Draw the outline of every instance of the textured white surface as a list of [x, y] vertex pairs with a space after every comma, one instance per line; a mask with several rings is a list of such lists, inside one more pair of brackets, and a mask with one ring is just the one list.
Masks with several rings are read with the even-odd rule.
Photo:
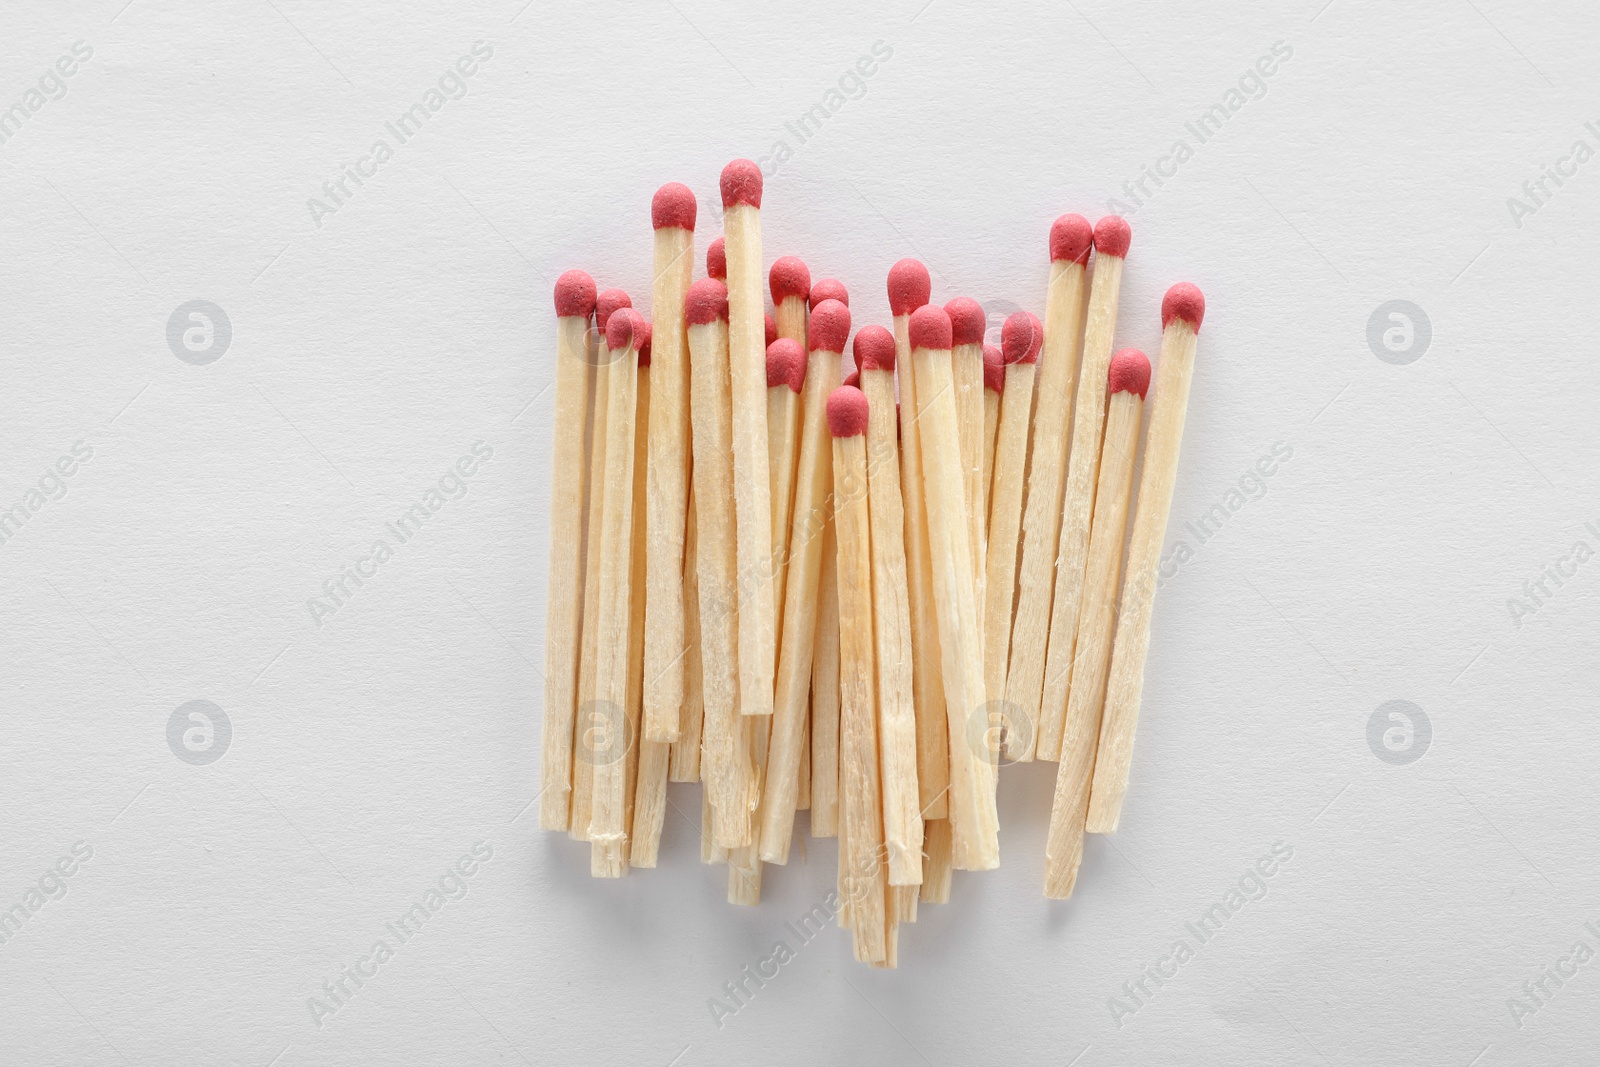
[[[20, 901], [79, 840], [94, 854], [0, 946], [0, 1062], [35, 1065], [837, 1062], [1534, 1065], [1579, 1062], [1599, 1041], [1600, 962], [1585, 963], [1518, 1023], [1507, 1002], [1581, 940], [1600, 950], [1594, 716], [1600, 562], [1585, 561], [1518, 624], [1508, 605], [1544, 568], [1600, 548], [1593, 319], [1598, 162], [1586, 162], [1517, 226], [1507, 202], [1581, 140], [1600, 150], [1592, 6], [1476, 0], [1199, 5], [892, 3], [876, 11], [673, 0], [579, 10], [537, 2], [334, 6], [301, 0], [9, 4], [0, 19], [0, 109], [18, 100], [79, 40], [94, 54], [0, 146], [0, 505], [21, 501], [80, 440], [94, 453], [0, 548], [4, 768], [0, 778], [0, 905]], [[1067, 209], [1098, 217], [1113, 193], [1135, 208], [1118, 341], [1156, 351], [1160, 293], [1187, 278], [1209, 296], [1169, 545], [1280, 442], [1293, 453], [1162, 588], [1132, 786], [1117, 837], [1090, 839], [1076, 898], [1055, 906], [1040, 897], [1051, 764], [1003, 772], [1001, 871], [956, 877], [952, 900], [904, 930], [898, 973], [863, 970], [835, 928], [804, 946], [785, 928], [834, 886], [834, 843], [807, 843], [751, 911], [724, 904], [724, 871], [697, 862], [698, 787], [672, 786], [660, 869], [591, 882], [586, 849], [536, 830], [554, 277], [576, 265], [648, 302], [650, 192], [676, 178], [701, 195], [700, 248], [720, 229], [711, 205], [724, 161], [791, 149], [766, 186], [765, 244], [851, 286], [856, 323], [886, 322], [885, 269], [903, 254], [928, 262], [936, 300], [967, 293], [996, 313], [1041, 306], [1048, 222]], [[494, 455], [320, 627], [306, 603], [482, 441]], [[195, 298], [225, 308], [233, 336], [221, 359], [194, 366], [168, 348], [168, 317]], [[194, 766], [168, 748], [168, 719], [189, 700], [214, 701], [233, 728], [224, 757]], [[1393, 765], [1368, 746], [1368, 719], [1388, 700], [1413, 701], [1432, 724], [1425, 758]], [[1368, 344], [1368, 317], [1392, 299], [1425, 309], [1432, 343], [1410, 364], [1382, 362]], [[1186, 930], [1280, 840], [1294, 855], [1205, 945]], [[1204, 145], [1185, 128], [1278, 42], [1293, 53]], [[493, 854], [406, 944], [385, 930], [478, 842]], [[404, 145], [386, 130], [480, 40], [493, 53]], [[706, 1003], [783, 939], [796, 957], [719, 1029]], [[878, 43], [891, 54], [805, 144], [787, 129]], [[395, 953], [319, 1028], [307, 1002], [387, 936]], [[306, 203], [382, 138], [393, 154], [318, 225]], [[1130, 1016], [1107, 1003], [1186, 935], [1194, 954]], [[1138, 206], [1121, 189], [1181, 137], [1193, 154]]]

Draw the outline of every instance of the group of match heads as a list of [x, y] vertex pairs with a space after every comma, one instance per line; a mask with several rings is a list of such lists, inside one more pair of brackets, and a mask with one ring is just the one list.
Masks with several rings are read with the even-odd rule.
[[836, 913], [861, 962], [895, 967], [898, 924], [915, 920], [918, 902], [948, 901], [952, 872], [999, 866], [996, 775], [1003, 762], [1059, 762], [1046, 851], [1045, 895], [1071, 895], [1086, 832], [1114, 832], [1127, 786], [1160, 552], [1171, 501], [1204, 296], [1187, 282], [1172, 286], [1161, 305], [1163, 336], [1131, 536], [1126, 535], [1152, 365], [1140, 350], [1112, 348], [1129, 229], [1124, 218], [1063, 215], [1052, 224], [1043, 320], [1022, 310], [1004, 320], [1000, 346], [986, 345], [986, 312], [970, 297], [933, 305], [927, 268], [903, 258], [887, 274], [892, 326], [861, 326], [844, 374], [851, 322], [847, 287], [786, 255], [762, 270], [760, 168], [737, 159], [721, 173], [725, 233], [707, 249], [704, 278], [693, 279], [696, 200], [687, 186], [670, 182], [653, 197], [653, 323], [617, 288], [599, 292], [588, 273], [569, 270], [554, 287], [558, 327], [541, 825], [591, 843], [591, 873], [604, 878], [656, 864], [669, 781], [702, 782], [702, 860], [727, 865], [730, 902], [758, 903], [763, 863], [787, 863], [797, 810], [809, 809], [811, 836], [840, 838]]

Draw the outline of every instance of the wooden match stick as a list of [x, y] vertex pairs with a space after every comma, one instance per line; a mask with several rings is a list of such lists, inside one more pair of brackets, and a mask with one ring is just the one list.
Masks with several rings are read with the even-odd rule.
[[983, 622], [985, 605], [986, 503], [983, 497], [984, 417], [984, 391], [983, 338], [987, 328], [985, 313], [977, 301], [967, 297], [956, 297], [945, 304], [944, 309], [952, 323], [952, 364], [962, 468], [964, 479], [969, 548], [971, 552], [980, 654], [983, 646]]
[[1051, 760], [1059, 759], [1084, 585], [1084, 571], [1090, 533], [1106, 403], [1107, 370], [1110, 362], [1122, 272], [1131, 235], [1126, 219], [1109, 215], [1098, 220], [1094, 233], [1096, 255], [1087, 314], [1057, 556], [1056, 581], [1041, 702], [1041, 716], [1036, 758]]
[[1047, 292], [1041, 364], [1036, 383], [1037, 397], [1028, 470], [1016, 608], [1012, 629], [1004, 698], [1016, 726], [1007, 733], [1004, 756], [1012, 761], [1032, 761], [1039, 730], [1044, 666], [1046, 657], [1068, 446], [1068, 430], [1078, 363], [1085, 271], [1094, 238], [1091, 226], [1081, 215], [1067, 214], [1054, 221], [1050, 234], [1051, 273]]
[[853, 914], [853, 942], [856, 960], [866, 963], [885, 959], [885, 891], [881, 853], [883, 834], [876, 739], [873, 650], [874, 642], [866, 440], [869, 412], [866, 396], [855, 387], [841, 386], [829, 393], [826, 416], [833, 439], [834, 499], [837, 535], [841, 670], [840, 758], [844, 820], [840, 863], [849, 863], [845, 883]]
[[734, 905], [753, 906], [759, 904], [762, 882], [762, 862], [759, 856], [760, 800], [763, 776], [767, 765], [772, 716], [740, 716], [737, 723], [743, 734], [743, 748], [750, 765], [752, 796], [750, 813], [751, 839], [745, 844], [728, 850], [727, 902]]
[[701, 778], [701, 753], [703, 710], [703, 693], [698, 581], [698, 543], [695, 494], [691, 475], [686, 521], [683, 599], [685, 612], [684, 631], [685, 650], [684, 665], [684, 693], [681, 726], [678, 740], [672, 743], [668, 780], [675, 782], [698, 782]]
[[1004, 388], [1004, 364], [1002, 351], [999, 346], [984, 344], [983, 349], [984, 383], [984, 447], [983, 484], [981, 500], [985, 530], [985, 545], [987, 546], [988, 518], [992, 493], [992, 477], [1002, 393]]
[[999, 866], [994, 754], [989, 748], [970, 743], [969, 727], [985, 705], [982, 655], [978, 638], [972, 563], [964, 511], [966, 499], [950, 351], [952, 331], [949, 316], [938, 306], [926, 305], [912, 313], [908, 330], [918, 403], [916, 417], [920, 431], [927, 522], [949, 737], [950, 816], [953, 830], [953, 864], [960, 870], [987, 870]]
[[927, 820], [947, 818], [949, 782], [949, 741], [940, 670], [939, 630], [935, 616], [920, 437], [917, 417], [917, 383], [910, 367], [909, 319], [913, 312], [928, 303], [932, 283], [925, 267], [915, 259], [901, 259], [891, 267], [888, 277], [888, 299], [893, 316], [901, 410], [913, 416], [896, 418], [901, 434], [900, 457], [904, 512], [908, 599], [913, 653], [913, 675], [918, 745], [918, 782], [922, 817]]
[[[767, 347], [767, 380], [769, 456], [769, 481], [771, 488], [771, 550], [775, 633], [781, 655], [782, 621], [796, 474], [800, 441], [799, 396], [806, 372], [806, 326], [810, 281], [809, 270], [798, 257], [784, 256], [774, 262], [768, 277], [776, 314], [775, 322], [779, 340], [788, 339], [797, 345], [792, 354], [785, 348], [785, 369], [796, 377], [792, 390], [774, 390], [771, 341]], [[788, 421], [775, 424], [774, 419]]]
[[[832, 485], [832, 450], [827, 419], [828, 396], [839, 383], [842, 354], [850, 329], [850, 314], [845, 305], [828, 300], [810, 314], [809, 335], [812, 351], [804, 369], [799, 468], [795, 491], [793, 535], [785, 551], [789, 559], [782, 638], [760, 833], [762, 859], [777, 863], [787, 863], [797, 802], [800, 752], [807, 743], [804, 731], [817, 629], [817, 593], [822, 563], [823, 538], [819, 536], [828, 513], [828, 500]], [[794, 342], [780, 336], [773, 349], [783, 348], [787, 360], [799, 356]]]
[[556, 386], [551, 467], [550, 543], [546, 635], [545, 703], [542, 742], [541, 828], [564, 831], [569, 827], [574, 722], [577, 710], [577, 686], [581, 647], [582, 569], [585, 476], [584, 453], [587, 420], [588, 361], [586, 335], [597, 298], [593, 279], [580, 269], [563, 273], [555, 285], [557, 324], [555, 372]]
[[830, 500], [822, 536], [816, 634], [814, 640], [812, 679], [811, 744], [812, 801], [810, 825], [811, 837], [818, 838], [837, 836], [839, 825], [839, 764], [838, 760], [839, 702], [839, 612], [834, 525]]
[[607, 745], [606, 731], [611, 722], [603, 715], [596, 722], [595, 697], [598, 678], [598, 634], [600, 591], [601, 534], [603, 527], [607, 445], [606, 426], [609, 380], [606, 370], [612, 361], [604, 329], [614, 311], [632, 305], [626, 292], [614, 288], [599, 293], [596, 304], [597, 331], [591, 354], [596, 367], [588, 474], [583, 626], [577, 714], [574, 731], [574, 760], [569, 838], [588, 842], [593, 802], [593, 772], [596, 749]]
[[738, 574], [739, 710], [744, 715], [771, 715], [773, 708], [775, 668], [775, 617], [771, 579], [771, 510], [768, 462], [760, 209], [763, 181], [758, 165], [740, 158], [728, 164], [721, 174], [729, 309], [729, 357], [733, 418], [732, 451], [734, 474]]
[[1082, 856], [1083, 832], [1095, 759], [1112, 637], [1121, 560], [1141, 417], [1150, 377], [1150, 363], [1142, 352], [1126, 348], [1111, 359], [1108, 374], [1109, 401], [1098, 477], [1077, 640], [1047, 842], [1045, 896], [1064, 900], [1072, 894]]
[[952, 829], [949, 819], [929, 820], [925, 825], [923, 881], [920, 892], [920, 899], [922, 903], [939, 904], [948, 903], [952, 878]]
[[898, 435], [898, 418], [894, 402], [895, 344], [893, 335], [881, 326], [869, 325], [856, 332], [853, 351], [869, 413], [867, 432], [867, 466], [871, 545], [881, 776], [889, 884], [893, 886], [914, 886], [922, 883], [923, 821], [917, 779], [917, 742], [913, 666]]
[[639, 350], [646, 337], [647, 323], [636, 311], [626, 308], [612, 315], [607, 325], [607, 341], [613, 361], [602, 370], [608, 376], [607, 447], [604, 523], [601, 536], [600, 613], [597, 634], [596, 711], [612, 720], [604, 751], [596, 754], [594, 770], [594, 801], [591, 819], [591, 874], [595, 877], [621, 877], [627, 866], [627, 804], [629, 761], [634, 739], [627, 736], [627, 691], [631, 627], [632, 570], [631, 563], [634, 517], [635, 426]]
[[[1028, 451], [1037, 364], [1044, 334], [1036, 316], [1022, 310], [1009, 316], [1002, 327], [1002, 357], [1004, 361], [1004, 384], [995, 451], [995, 472], [989, 519], [985, 661], [985, 686], [989, 701], [1003, 701], [1010, 638]], [[1022, 730], [1025, 723], [1014, 721], [1006, 723], [1008, 730]]]
[[[627, 702], [629, 729], [638, 740], [626, 754], [630, 765], [629, 812], [625, 825], [630, 841], [629, 866], [655, 868], [665, 811], [671, 742], [646, 740], [643, 736], [646, 638], [648, 607], [647, 571], [649, 531], [643, 517], [647, 514], [650, 489], [649, 457], [656, 403], [663, 372], [653, 361], [656, 333], [653, 322], [648, 336], [639, 348], [636, 404], [633, 507], [635, 517], [631, 555], [632, 589]], [[681, 707], [671, 709], [675, 721], [681, 713]]]
[[738, 608], [731, 400], [727, 342], [727, 294], [722, 282], [707, 277], [692, 284], [686, 304], [691, 375], [691, 407], [697, 527], [697, 570], [703, 689], [702, 757], [701, 778], [712, 809], [713, 844], [724, 849], [746, 845], [752, 840], [749, 815], [752, 774], [738, 718], [737, 635]]
[[651, 212], [654, 235], [652, 416], [650, 421], [646, 509], [646, 622], [643, 670], [645, 679], [642, 739], [653, 742], [677, 741], [681, 727], [685, 654], [683, 574], [690, 452], [689, 431], [689, 376], [684, 305], [693, 274], [697, 201], [689, 188], [676, 182], [663, 185], [654, 195]]
[[1198, 287], [1181, 282], [1168, 290], [1162, 305], [1163, 336], [1153, 404], [1146, 440], [1138, 503], [1132, 531], [1101, 725], [1086, 830], [1095, 833], [1115, 832], [1126, 789], [1139, 710], [1157, 574], [1173, 494], [1192, 373], [1197, 334], [1204, 315], [1205, 301]]

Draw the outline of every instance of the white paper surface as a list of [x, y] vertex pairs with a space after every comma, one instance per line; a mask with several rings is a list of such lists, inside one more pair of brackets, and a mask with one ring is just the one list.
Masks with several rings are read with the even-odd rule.
[[[9, 4], [0, 31], [0, 507], [22, 506], [0, 545], [4, 719], [0, 809], [0, 934], [0, 1062], [22, 1064], [815, 1063], [1568, 1064], [1596, 1043], [1600, 951], [1593, 708], [1600, 532], [1592, 310], [1600, 113], [1591, 103], [1600, 15], [1586, 5], [1301, 3], [967, 5], [948, 0], [772, 7], [681, 0], [583, 9], [537, 3], [323, 5], [301, 0]], [[909, 254], [929, 264], [936, 294], [1042, 311], [1047, 227], [1058, 213], [1133, 209], [1118, 342], [1157, 352], [1161, 292], [1190, 279], [1208, 295], [1169, 543], [1193, 549], [1159, 595], [1131, 790], [1118, 836], [1091, 839], [1073, 901], [1040, 897], [1052, 764], [1011, 768], [1001, 776], [1002, 870], [956, 877], [951, 900], [904, 929], [897, 973], [858, 967], [836, 928], [804, 944], [787, 929], [834, 886], [835, 843], [806, 841], [752, 911], [724, 903], [724, 870], [698, 864], [698, 786], [672, 786], [659, 869], [592, 882], [586, 848], [537, 830], [554, 279], [574, 265], [648, 303], [650, 192], [679, 179], [701, 196], [700, 249], [717, 235], [717, 172], [734, 156], [766, 158], [765, 258], [791, 252], [850, 286], [856, 323], [887, 322], [886, 267]], [[477, 447], [475, 474], [403, 542], [385, 531]], [[335, 611], [315, 619], [307, 603], [385, 537], [394, 550]], [[445, 878], [438, 908], [404, 940], [388, 929]], [[795, 955], [760, 987], [746, 979], [782, 940]], [[1229, 514], [1204, 542], [1185, 528], [1217, 503]], [[802, 140], [788, 127], [817, 105], [839, 105]], [[1219, 902], [1228, 913], [1204, 941], [1188, 927]], [[1207, 138], [1189, 129], [1218, 103]]]

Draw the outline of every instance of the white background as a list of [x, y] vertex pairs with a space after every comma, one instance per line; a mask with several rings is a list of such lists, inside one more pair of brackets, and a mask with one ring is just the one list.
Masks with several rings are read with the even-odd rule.
[[[898, 0], [868, 14], [833, 6], [661, 0], [631, 5], [365, 3], [359, 11], [301, 0], [12, 3], [0, 17], [0, 108], [11, 106], [78, 40], [94, 54], [0, 149], [0, 507], [20, 501], [78, 440], [94, 454], [1, 550], [0, 906], [19, 899], [80, 839], [94, 853], [0, 950], [0, 1062], [26, 1065], [993, 1062], [1294, 1065], [1583, 1063], [1599, 1038], [1600, 960], [1584, 966], [1518, 1027], [1507, 1001], [1600, 923], [1594, 832], [1596, 562], [1587, 562], [1517, 625], [1507, 601], [1600, 527], [1593, 306], [1598, 162], [1589, 162], [1517, 225], [1506, 203], [1599, 121], [1593, 5], [1471, 0], [1122, 5], [1099, 0], [1008, 6]], [[930, 265], [935, 293], [1042, 311], [1048, 223], [1069, 209], [1095, 218], [1182, 136], [1195, 154], [1134, 211], [1118, 342], [1157, 350], [1160, 293], [1190, 279], [1208, 295], [1169, 543], [1279, 441], [1294, 454], [1160, 592], [1133, 783], [1118, 836], [1090, 839], [1075, 899], [1049, 904], [1040, 895], [1052, 764], [1002, 774], [1002, 870], [956, 876], [952, 899], [904, 930], [897, 973], [858, 967], [837, 929], [817, 938], [719, 1030], [706, 1004], [834, 885], [835, 843], [808, 841], [751, 910], [724, 903], [724, 870], [698, 864], [698, 786], [672, 786], [660, 868], [592, 882], [586, 848], [537, 830], [554, 279], [576, 265], [648, 302], [650, 192], [679, 179], [701, 196], [700, 248], [717, 234], [715, 179], [727, 159], [793, 149], [765, 189], [766, 259], [790, 252], [851, 286], [856, 323], [887, 322], [886, 267], [907, 254]], [[314, 624], [306, 601], [481, 439], [494, 458], [335, 615]], [[321, 1028], [306, 1004], [477, 841], [494, 857]], [[1152, 999], [1118, 1024], [1108, 1003], [1280, 839], [1294, 856]], [[467, 86], [319, 225], [306, 205], [479, 40], [494, 49]], [[234, 334], [220, 360], [191, 366], [168, 348], [167, 318], [193, 298], [223, 307]], [[216, 702], [233, 726], [224, 757], [196, 767], [168, 748], [168, 717], [195, 698]], [[1423, 708], [1433, 734], [1423, 759], [1394, 765], [1368, 747], [1368, 718], [1396, 698]], [[1367, 321], [1387, 300], [1413, 301], [1431, 321], [1432, 344], [1404, 366], [1376, 358]], [[1184, 130], [1280, 40], [1293, 54], [1205, 145]], [[785, 130], [880, 40], [893, 54], [806, 144]]]

